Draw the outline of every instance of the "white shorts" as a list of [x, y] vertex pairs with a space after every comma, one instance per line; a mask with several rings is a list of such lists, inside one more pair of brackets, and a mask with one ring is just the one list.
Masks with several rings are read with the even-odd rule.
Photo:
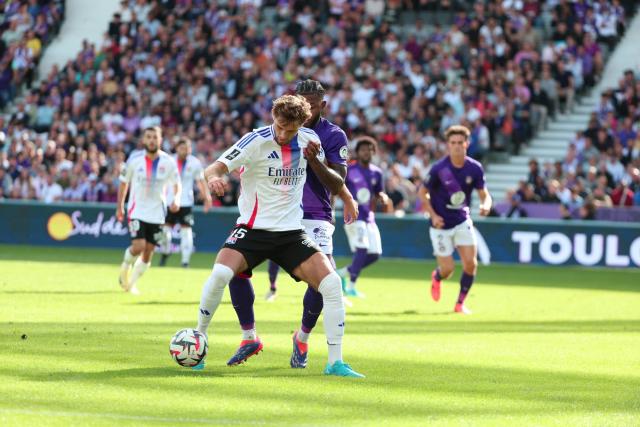
[[329, 222], [324, 220], [317, 220], [303, 219], [302, 223], [305, 228], [306, 233], [320, 248], [325, 255], [332, 255], [333, 247], [332, 237], [335, 230], [335, 226]]
[[354, 252], [358, 249], [367, 249], [367, 253], [382, 255], [381, 238], [379, 230], [375, 223], [370, 223], [360, 220], [358, 220], [351, 224], [345, 224], [344, 227], [348, 240], [351, 251]]
[[448, 257], [452, 255], [456, 246], [477, 246], [477, 243], [472, 221], [471, 219], [467, 219], [466, 221], [450, 229], [439, 229], [431, 227], [429, 232], [433, 248], [433, 252], [434, 256]]

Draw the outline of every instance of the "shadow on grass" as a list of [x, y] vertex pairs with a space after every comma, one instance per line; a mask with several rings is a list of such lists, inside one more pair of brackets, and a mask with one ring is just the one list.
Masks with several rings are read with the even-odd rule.
[[[386, 418], [391, 414], [416, 416], [451, 415], [462, 410], [465, 414], [488, 415], [497, 413], [509, 415], [563, 413], [567, 410], [593, 412], [618, 412], [633, 411], [637, 404], [640, 379], [613, 377], [595, 374], [509, 368], [482, 367], [457, 363], [423, 363], [369, 358], [369, 365], [377, 361], [375, 374], [364, 380], [325, 378], [318, 369], [301, 371], [282, 368], [252, 366], [246, 369], [208, 366], [205, 371], [195, 372], [186, 369], [162, 367], [125, 368], [90, 372], [80, 371], [60, 371], [48, 372], [18, 371], [14, 368], [0, 368], [1, 374], [44, 383], [60, 383], [69, 388], [71, 382], [101, 385], [107, 384], [124, 386], [129, 390], [144, 390], [160, 386], [157, 381], [196, 378], [211, 380], [217, 395], [241, 396], [249, 402], [272, 402], [275, 397], [292, 405], [305, 405], [313, 391], [300, 392], [289, 379], [311, 384], [314, 391], [338, 385], [353, 390], [331, 401], [333, 416], [353, 415]], [[442, 395], [488, 399], [484, 406], [465, 408], [459, 404], [453, 409], [430, 403], [430, 397]], [[195, 384], [189, 380], [172, 382], [171, 393], [178, 395], [193, 393]], [[245, 382], [219, 381], [223, 377], [251, 378], [253, 386], [247, 387]], [[273, 380], [285, 379], [275, 392]], [[366, 366], [367, 358], [361, 358], [357, 366]], [[517, 409], [505, 402], [518, 403]]]

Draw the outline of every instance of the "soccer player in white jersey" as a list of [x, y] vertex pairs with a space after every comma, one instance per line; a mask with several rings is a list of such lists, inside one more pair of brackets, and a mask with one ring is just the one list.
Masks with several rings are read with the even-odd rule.
[[181, 186], [175, 161], [166, 153], [159, 150], [162, 137], [162, 130], [158, 127], [145, 128], [142, 135], [145, 152], [129, 159], [120, 175], [120, 185], [118, 191], [116, 215], [118, 221], [122, 221], [125, 215], [124, 202], [128, 191], [130, 190], [127, 215], [131, 240], [131, 244], [125, 251], [119, 278], [121, 287], [127, 292], [138, 294], [137, 281], [149, 267], [155, 247], [161, 240], [163, 236], [161, 227], [164, 222], [166, 213], [166, 202], [165, 197], [167, 186], [172, 184], [175, 198], [168, 210], [177, 213], [180, 207], [181, 191]]
[[[231, 147], [215, 162], [205, 169], [205, 177], [212, 191], [220, 197], [225, 193], [224, 176], [231, 171], [243, 167], [239, 202], [240, 218], [218, 254], [212, 272], [204, 285], [200, 303], [197, 330], [206, 334], [212, 317], [219, 305], [228, 282], [238, 273], [250, 274], [253, 269], [267, 259], [271, 259], [281, 266], [297, 281], [304, 281], [322, 294], [324, 305], [323, 321], [329, 349], [328, 354], [329, 359], [324, 374], [331, 375], [363, 378], [342, 360], [342, 340], [345, 324], [345, 312], [341, 289], [341, 280], [322, 251], [306, 234], [303, 227], [302, 195], [306, 177], [307, 159], [315, 158], [320, 151], [319, 136], [309, 129], [301, 130], [302, 125], [311, 115], [309, 103], [301, 96], [284, 95], [274, 101], [272, 109], [273, 124], [248, 133]], [[202, 370], [205, 361], [195, 367]]]
[[[192, 144], [189, 138], [184, 137], [179, 139], [175, 148], [177, 154], [173, 157], [176, 163], [181, 180], [182, 194], [179, 211], [175, 213], [169, 212], [166, 217], [163, 229], [165, 236], [161, 250], [160, 266], [165, 266], [171, 250], [172, 229], [176, 224], [180, 224], [180, 246], [182, 267], [188, 267], [193, 249], [193, 235], [192, 228], [194, 224], [192, 209], [194, 205], [194, 181], [197, 185], [204, 201], [203, 209], [205, 213], [211, 208], [212, 202], [211, 196], [204, 179], [204, 171], [200, 160], [192, 155]], [[173, 193], [169, 191], [168, 198], [169, 204], [173, 199]]]

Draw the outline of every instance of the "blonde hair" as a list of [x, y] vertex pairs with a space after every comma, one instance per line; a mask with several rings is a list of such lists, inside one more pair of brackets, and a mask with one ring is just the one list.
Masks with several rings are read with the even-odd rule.
[[273, 116], [287, 123], [301, 125], [311, 117], [311, 107], [304, 97], [297, 95], [283, 95], [275, 100], [273, 104], [272, 111]]
[[464, 126], [460, 125], [451, 125], [445, 132], [445, 139], [448, 143], [449, 137], [455, 135], [459, 135], [464, 136], [465, 140], [469, 140], [470, 136], [470, 132], [468, 128]]

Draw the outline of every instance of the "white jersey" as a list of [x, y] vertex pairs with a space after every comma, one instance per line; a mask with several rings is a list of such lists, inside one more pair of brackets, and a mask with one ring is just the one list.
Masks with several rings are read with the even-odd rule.
[[[194, 204], [194, 182], [198, 180], [204, 180], [204, 169], [199, 159], [192, 155], [190, 155], [183, 161], [180, 160], [177, 155], [172, 156], [172, 157], [176, 163], [178, 173], [181, 179], [182, 188], [182, 192], [180, 204], [181, 207], [192, 207]], [[173, 200], [173, 188], [169, 187], [167, 194], [167, 203], [171, 204]]]
[[175, 162], [167, 153], [160, 151], [156, 160], [151, 160], [145, 155], [138, 155], [130, 157], [120, 175], [120, 181], [129, 183], [129, 199], [127, 212], [129, 220], [136, 219], [153, 224], [164, 224], [166, 213], [166, 203], [165, 196], [167, 186], [179, 183], [178, 170]]
[[275, 133], [272, 126], [265, 126], [247, 134], [222, 154], [218, 160], [226, 165], [230, 171], [241, 168], [241, 192], [238, 203], [240, 215], [236, 223], [245, 225], [251, 228], [272, 231], [286, 231], [303, 229], [302, 193], [306, 178], [307, 162], [302, 152], [311, 140], [319, 143], [320, 139], [313, 130], [302, 127], [289, 144], [281, 146], [275, 141]]

